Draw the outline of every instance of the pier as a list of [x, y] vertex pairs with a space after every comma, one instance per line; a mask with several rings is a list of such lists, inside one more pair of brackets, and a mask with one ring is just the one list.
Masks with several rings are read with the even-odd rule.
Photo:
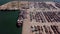
[[0, 6], [0, 10], [19, 10], [23, 8], [28, 8], [28, 2], [26, 1], [27, 2], [23, 1], [19, 2], [21, 1], [11, 1], [13, 2], [9, 2], [5, 4]]
[[[56, 7], [55, 2], [45, 2], [46, 3], [46, 6], [45, 7], [42, 7], [43, 6], [43, 4], [41, 6], [39, 6], [40, 4], [39, 4], [40, 2], [33, 2], [33, 1], [31, 1], [29, 2], [29, 1], [12, 1], [0, 6], [0, 10], [20, 10], [20, 9], [22, 10], [23, 9], [24, 10], [24, 9], [30, 9], [32, 7], [32, 9], [34, 9], [34, 10], [37, 9], [37, 10], [44, 10], [44, 11], [60, 11], [60, 10], [59, 10], [60, 8]], [[56, 3], [57, 5], [58, 3]], [[34, 6], [35, 3], [35, 6]], [[51, 4], [52, 4], [52, 5]], [[40, 7], [40, 8], [39, 8]]]

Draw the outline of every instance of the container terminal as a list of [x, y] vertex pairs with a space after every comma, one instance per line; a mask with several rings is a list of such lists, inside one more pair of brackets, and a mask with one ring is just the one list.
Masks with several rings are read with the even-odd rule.
[[60, 3], [58, 2], [35, 2], [29, 1], [31, 2], [27, 1], [11, 1], [13, 2], [9, 2], [5, 4], [0, 6], [0, 10], [19, 10], [19, 15], [17, 21], [17, 23], [18, 27], [23, 26], [22, 30], [22, 34], [60, 34]]

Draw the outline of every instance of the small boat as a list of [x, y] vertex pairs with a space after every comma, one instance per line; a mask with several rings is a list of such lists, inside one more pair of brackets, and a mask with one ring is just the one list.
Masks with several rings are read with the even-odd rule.
[[23, 21], [21, 20], [17, 20], [16, 27], [17, 25], [17, 29], [18, 28], [22, 27]]

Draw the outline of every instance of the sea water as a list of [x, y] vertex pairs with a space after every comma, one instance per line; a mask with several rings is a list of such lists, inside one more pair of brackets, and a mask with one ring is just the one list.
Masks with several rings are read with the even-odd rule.
[[16, 24], [18, 17], [18, 12], [20, 11], [0, 11], [0, 34], [21, 34], [22, 30], [22, 26], [21, 28], [17, 28], [16, 25]]

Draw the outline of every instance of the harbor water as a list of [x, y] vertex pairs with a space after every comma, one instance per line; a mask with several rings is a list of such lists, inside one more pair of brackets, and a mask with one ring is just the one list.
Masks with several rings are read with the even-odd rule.
[[18, 12], [20, 11], [0, 11], [0, 34], [21, 34], [22, 30], [22, 26], [21, 28], [17, 28], [16, 25], [16, 24], [18, 17]]

